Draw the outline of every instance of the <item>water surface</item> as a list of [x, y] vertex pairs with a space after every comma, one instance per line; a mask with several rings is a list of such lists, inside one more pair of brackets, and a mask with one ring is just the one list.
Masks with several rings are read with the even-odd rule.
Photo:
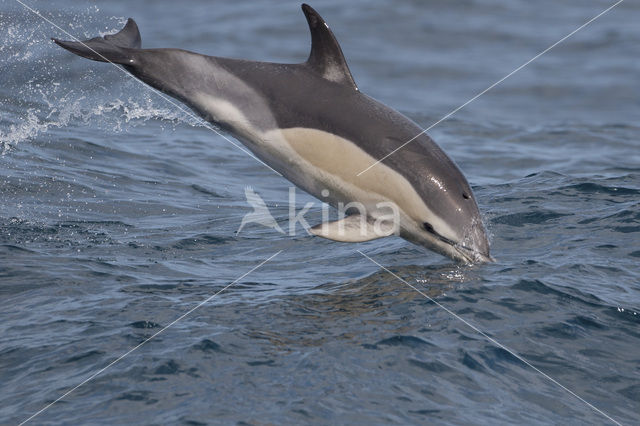
[[[625, 2], [428, 132], [462, 168], [474, 189], [490, 233], [495, 264], [463, 267], [394, 237], [351, 246], [311, 237], [299, 230], [294, 238], [254, 224], [235, 234], [248, 207], [243, 190], [249, 185], [264, 198], [282, 227], [287, 228], [289, 183], [112, 65], [86, 61], [53, 45], [48, 38], [67, 36], [13, 0], [0, 0], [0, 332], [0, 424], [18, 424], [280, 250], [276, 257], [32, 420], [36, 424], [297, 424], [301, 423], [448, 424], [603, 424], [608, 419], [356, 251], [362, 251], [401, 278], [505, 346], [618, 422], [636, 424], [640, 410], [640, 152], [639, 148], [640, 5]], [[323, 1], [312, 5], [326, 18], [339, 39], [360, 89], [427, 127], [609, 6], [608, 1], [387, 2], [383, 3]], [[136, 18], [146, 47], [179, 47], [215, 55], [284, 62], [304, 61], [310, 45], [306, 23], [297, 2], [113, 1], [108, 3], [62, 0], [54, 2], [31, 1], [27, 4], [74, 36], [86, 38], [120, 29], [127, 16]], [[315, 202], [307, 218], [312, 225], [321, 219], [320, 203], [298, 190], [296, 208]]]

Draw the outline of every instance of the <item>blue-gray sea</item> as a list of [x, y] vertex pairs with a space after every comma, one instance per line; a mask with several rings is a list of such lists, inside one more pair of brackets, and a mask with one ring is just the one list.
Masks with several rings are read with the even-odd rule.
[[[299, 3], [292, 1], [176, 1], [0, 0], [0, 424], [61, 424], [589, 424], [640, 424], [640, 3], [626, 0], [430, 130], [429, 134], [458, 163], [474, 189], [489, 232], [495, 263], [464, 267], [395, 237], [356, 244], [339, 243], [308, 236], [299, 225], [294, 237], [254, 223], [235, 234], [244, 215], [252, 211], [245, 199], [246, 186], [262, 197], [281, 226], [288, 231], [289, 183], [113, 65], [88, 61], [56, 47], [49, 38], [88, 38], [118, 30], [129, 16], [137, 20], [145, 47], [178, 47], [212, 55], [280, 62], [302, 62], [307, 56], [311, 39]], [[603, 0], [331, 1], [312, 3], [334, 30], [361, 90], [428, 127], [613, 4]], [[296, 210], [314, 202], [305, 217], [311, 226], [321, 221], [321, 202], [297, 190]], [[385, 267], [399, 279], [359, 253], [357, 249]]]

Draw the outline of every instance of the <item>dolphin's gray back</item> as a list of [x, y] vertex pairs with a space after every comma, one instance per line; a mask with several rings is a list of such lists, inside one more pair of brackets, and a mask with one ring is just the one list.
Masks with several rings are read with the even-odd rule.
[[[131, 18], [122, 30], [115, 34], [79, 42], [54, 41], [62, 47], [88, 59], [119, 64], [147, 84], [187, 104], [207, 120], [216, 122], [203, 107], [193, 100], [203, 96], [227, 99], [246, 113], [256, 128], [265, 131], [274, 129], [301, 128], [315, 129], [337, 135], [354, 143], [373, 158], [383, 158], [423, 131], [409, 119], [360, 92], [353, 79], [338, 43], [328, 26], [312, 8], [303, 5], [312, 38], [312, 49], [307, 61], [300, 64], [286, 64], [250, 61], [208, 56], [179, 49], [140, 49], [141, 39], [137, 26]], [[430, 186], [421, 184], [430, 177], [430, 172], [460, 174], [456, 166], [426, 134], [422, 135], [382, 162], [400, 172], [428, 197]], [[469, 188], [459, 188], [470, 194]], [[217, 122], [223, 129], [226, 123]], [[430, 170], [425, 170], [425, 164], [429, 164]]]

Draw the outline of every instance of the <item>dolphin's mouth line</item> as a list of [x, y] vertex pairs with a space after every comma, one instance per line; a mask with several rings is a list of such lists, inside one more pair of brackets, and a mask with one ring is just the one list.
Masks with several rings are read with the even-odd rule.
[[461, 254], [471, 261], [475, 261], [477, 257], [478, 252], [474, 249], [467, 246], [461, 243], [456, 242], [448, 238], [443, 236], [436, 231], [432, 226], [425, 226], [425, 230], [434, 236], [439, 240], [453, 247], [458, 250]]

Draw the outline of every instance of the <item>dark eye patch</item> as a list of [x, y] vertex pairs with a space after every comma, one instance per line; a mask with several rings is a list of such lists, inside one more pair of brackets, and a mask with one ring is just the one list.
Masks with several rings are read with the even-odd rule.
[[463, 192], [462, 195], [464, 199], [470, 199], [470, 196], [466, 193]]
[[434, 234], [436, 234], [434, 229], [432, 225], [430, 223], [426, 222], [423, 223], [423, 228], [428, 232]]

